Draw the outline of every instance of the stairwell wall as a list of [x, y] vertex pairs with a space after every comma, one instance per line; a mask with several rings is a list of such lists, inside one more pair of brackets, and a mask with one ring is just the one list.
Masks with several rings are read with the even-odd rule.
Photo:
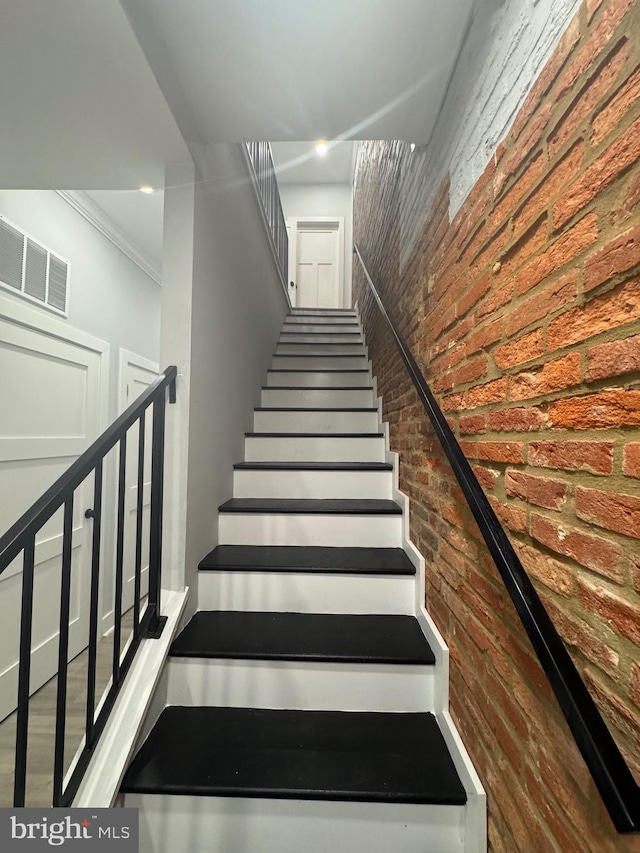
[[259, 404], [260, 392], [288, 306], [240, 147], [234, 144], [210, 146], [199, 165], [200, 179], [195, 184], [193, 271], [191, 326], [186, 553], [186, 582], [195, 589], [198, 562], [217, 545], [217, 506], [232, 496], [233, 463], [243, 459], [245, 431], [252, 429], [253, 408]]
[[[411, 153], [407, 143], [363, 143], [359, 152], [354, 205], [354, 235], [390, 310], [422, 368], [493, 505], [636, 776], [640, 779], [640, 558], [640, 164], [640, 8], [630, 0], [585, 0], [574, 15], [567, 15], [544, 61], [532, 66], [525, 43], [517, 43], [502, 67], [499, 86], [478, 68], [473, 77], [488, 84], [470, 93], [474, 103], [465, 111], [460, 84], [454, 77], [439, 121], [454, 122], [479, 101], [497, 116], [502, 97], [524, 73], [530, 78], [500, 137], [485, 137], [485, 161], [465, 154], [464, 139], [445, 145], [451, 129], [437, 127], [430, 148]], [[451, 648], [451, 709], [488, 793], [490, 848], [495, 851], [638, 851], [640, 839], [616, 834], [469, 512], [356, 266], [353, 298], [359, 302], [393, 448], [400, 452], [400, 486], [411, 498], [411, 537], [427, 559], [426, 604]], [[458, 65], [463, 73], [474, 65], [468, 51], [489, 61], [510, 36], [508, 2], [486, 27], [497, 48], [480, 52], [472, 30]], [[436, 162], [441, 164], [438, 187], [432, 186]]]

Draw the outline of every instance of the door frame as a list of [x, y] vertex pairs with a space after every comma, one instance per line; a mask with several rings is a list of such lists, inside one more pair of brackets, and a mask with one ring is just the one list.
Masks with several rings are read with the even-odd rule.
[[[298, 231], [310, 229], [316, 226], [336, 226], [330, 230], [336, 230], [338, 235], [338, 292], [340, 304], [334, 307], [345, 308], [345, 269], [346, 265], [345, 250], [345, 218], [341, 216], [330, 217], [322, 216], [298, 216], [296, 217], [287, 217], [286, 224], [290, 231], [288, 264], [289, 282], [293, 281], [297, 284], [297, 257]], [[291, 301], [294, 308], [297, 301], [297, 285], [294, 296]]]
[[[157, 376], [160, 374], [160, 364], [120, 346], [118, 354], [117, 395], [117, 418], [128, 408], [130, 402], [127, 395], [125, 372], [128, 365], [152, 372]], [[101, 636], [108, 636], [113, 632], [115, 615], [114, 604], [111, 600], [112, 587], [115, 577], [108, 577], [104, 571], [101, 576], [101, 599], [102, 605], [100, 617], [101, 621]], [[114, 457], [111, 461], [112, 466], [113, 496], [112, 505], [113, 519], [117, 519], [118, 501], [117, 478], [117, 461]], [[147, 410], [147, 422], [148, 424], [152, 408]], [[128, 517], [125, 513], [125, 530]], [[131, 452], [137, 453], [137, 444], [136, 448]]]
[[159, 364], [120, 346], [119, 351], [118, 376], [118, 417], [129, 406], [124, 379], [124, 374], [127, 364], [131, 364], [136, 367], [155, 373], [157, 377], [160, 373]]
[[[160, 367], [158, 363], [131, 351], [121, 347], [119, 351], [118, 392], [118, 414], [122, 414], [133, 401], [128, 394], [126, 371], [129, 366], [153, 374], [155, 380], [160, 374]], [[125, 537], [127, 533], [127, 526], [132, 523], [131, 510], [129, 503], [131, 496], [131, 484], [126, 482], [127, 490], [125, 500]], [[147, 436], [145, 453], [151, 454], [151, 438], [150, 431], [153, 406], [147, 410], [146, 422], [147, 428]], [[144, 496], [147, 492], [147, 483], [145, 482], [143, 493], [143, 507], [150, 507], [150, 486], [151, 470], [146, 473], [149, 478], [149, 496], [148, 501]], [[124, 577], [123, 600], [127, 599], [133, 582], [134, 581]], [[148, 577], [148, 566], [142, 566], [142, 577]], [[112, 626], [114, 617], [113, 608], [107, 616], [107, 622], [110, 616]], [[137, 459], [137, 448], [134, 452], [134, 458]], [[116, 515], [117, 513], [117, 494], [116, 496]], [[133, 607], [133, 591], [131, 601]]]

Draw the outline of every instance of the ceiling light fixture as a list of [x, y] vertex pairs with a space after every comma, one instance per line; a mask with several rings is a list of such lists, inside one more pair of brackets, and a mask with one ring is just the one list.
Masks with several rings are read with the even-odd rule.
[[410, 143], [410, 150], [412, 154], [415, 149], [416, 145], [415, 143]]
[[154, 193], [154, 189], [152, 186], [148, 185], [143, 185], [138, 189], [144, 194], [145, 194], [149, 195]]
[[316, 144], [315, 148], [316, 152], [319, 157], [324, 157], [327, 153], [328, 149], [328, 145], [325, 141], [321, 140]]

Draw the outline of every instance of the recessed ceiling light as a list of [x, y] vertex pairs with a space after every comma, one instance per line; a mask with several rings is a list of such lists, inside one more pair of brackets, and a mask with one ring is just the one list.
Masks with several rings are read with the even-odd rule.
[[315, 149], [318, 156], [323, 157], [327, 154], [328, 149], [328, 145], [325, 141], [321, 140], [316, 144]]
[[152, 186], [148, 185], [143, 185], [139, 188], [141, 192], [149, 195], [154, 193], [154, 189]]

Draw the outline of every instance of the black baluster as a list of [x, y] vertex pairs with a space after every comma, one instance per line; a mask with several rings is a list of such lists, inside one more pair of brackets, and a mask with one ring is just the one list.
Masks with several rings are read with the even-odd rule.
[[57, 807], [61, 805], [63, 791], [67, 684], [70, 603], [73, 523], [73, 492], [65, 499], [64, 506], [63, 539], [59, 639], [55, 740], [53, 786], [53, 806]]
[[120, 669], [120, 654], [122, 610], [123, 579], [124, 545], [125, 500], [126, 492], [126, 453], [127, 437], [125, 432], [119, 443], [119, 470], [116, 539], [116, 567], [114, 613], [113, 671], [113, 685], [118, 684]]
[[163, 486], [164, 455], [165, 411], [165, 393], [153, 403], [151, 492], [150, 525], [149, 593], [149, 607], [151, 618], [148, 630], [148, 636], [159, 637], [164, 620], [160, 619], [160, 604], [162, 540]]
[[134, 640], [138, 640], [139, 636], [141, 581], [142, 563], [143, 509], [144, 505], [144, 463], [145, 441], [145, 412], [142, 412], [139, 422], [138, 463], [136, 521], [136, 544], [135, 567], [134, 596]]
[[32, 632], [35, 551], [35, 532], [25, 547], [23, 554], [23, 569], [21, 615], [17, 718], [14, 786], [14, 806], [21, 807], [25, 805], [28, 735], [29, 697]]
[[86, 743], [88, 747], [93, 746], [94, 740], [95, 694], [97, 664], [99, 583], [100, 569], [102, 492], [103, 464], [102, 458], [94, 470], [94, 491], [93, 506], [90, 516], [93, 520], [92, 543], [92, 559], [90, 589], [90, 613], [87, 688], [86, 728]]

